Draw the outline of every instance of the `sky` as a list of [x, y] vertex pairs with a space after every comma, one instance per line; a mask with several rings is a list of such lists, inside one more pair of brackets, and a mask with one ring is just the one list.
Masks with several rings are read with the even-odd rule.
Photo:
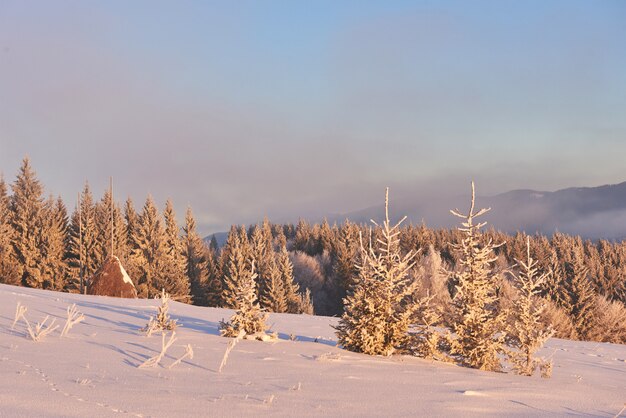
[[626, 2], [620, 1], [322, 1], [56, 1], [0, 0], [0, 171], [11, 184], [24, 157], [28, 155], [48, 194], [61, 195], [71, 209], [86, 180], [99, 199], [112, 176], [118, 201], [131, 197], [139, 210], [150, 193], [161, 207], [171, 197], [182, 221], [186, 206], [192, 207], [202, 234], [226, 230], [230, 224], [254, 223], [266, 216], [277, 223], [353, 211], [379, 203], [388, 185], [392, 195], [419, 200], [464, 192], [473, 178], [479, 194], [493, 194], [519, 188], [551, 190], [572, 186], [590, 186], [626, 182]]

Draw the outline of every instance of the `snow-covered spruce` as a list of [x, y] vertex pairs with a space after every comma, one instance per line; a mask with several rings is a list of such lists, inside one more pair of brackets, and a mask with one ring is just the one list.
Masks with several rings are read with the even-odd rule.
[[462, 268], [459, 272], [450, 272], [450, 278], [457, 283], [453, 300], [453, 330], [455, 334], [451, 339], [451, 353], [460, 363], [473, 368], [493, 371], [500, 370], [501, 366], [498, 354], [502, 352], [505, 335], [503, 331], [505, 317], [498, 309], [496, 290], [499, 279], [492, 266], [496, 258], [493, 252], [497, 246], [490, 240], [481, 244], [480, 229], [487, 223], [475, 223], [475, 219], [491, 209], [484, 209], [474, 212], [475, 202], [475, 187], [472, 181], [471, 205], [468, 214], [462, 214], [458, 209], [450, 211], [454, 215], [464, 219], [459, 229], [464, 235], [460, 244], [450, 244], [460, 255], [459, 262]]
[[239, 284], [239, 288], [235, 290], [235, 296], [236, 312], [228, 322], [220, 321], [220, 334], [227, 337], [237, 337], [243, 331], [246, 335], [261, 339], [265, 339], [265, 335], [267, 314], [261, 311], [256, 292], [256, 275], [254, 262], [251, 262], [247, 274], [242, 275]]
[[381, 238], [377, 240], [377, 247], [372, 246], [371, 238], [367, 249], [363, 244], [361, 239], [361, 261], [357, 283], [353, 293], [345, 297], [345, 311], [337, 327], [337, 335], [339, 344], [349, 350], [372, 355], [388, 355], [409, 350], [409, 338], [408, 331], [418, 306], [410, 301], [415, 292], [417, 284], [408, 273], [413, 266], [416, 253], [412, 251], [401, 257], [399, 245], [398, 229], [404, 218], [392, 227], [389, 218], [387, 188], [385, 201], [385, 219], [381, 228]]
[[541, 315], [546, 306], [544, 299], [538, 298], [548, 274], [538, 275], [538, 262], [530, 256], [530, 242], [527, 236], [526, 260], [516, 260], [521, 271], [513, 277], [519, 291], [519, 295], [512, 307], [511, 315], [512, 319], [510, 328], [507, 332], [507, 342], [512, 346], [513, 350], [507, 350], [508, 357], [517, 373], [523, 375], [532, 376], [538, 367], [545, 366], [545, 360], [535, 358], [535, 354], [554, 333], [551, 327], [545, 327], [541, 320]]

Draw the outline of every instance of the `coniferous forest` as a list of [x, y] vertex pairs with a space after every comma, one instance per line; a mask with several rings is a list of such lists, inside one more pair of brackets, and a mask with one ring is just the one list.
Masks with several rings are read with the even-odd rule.
[[[415, 326], [418, 344], [411, 348], [436, 359], [444, 343], [434, 329], [450, 328], [457, 335], [480, 336], [481, 341], [492, 341], [493, 347], [481, 347], [482, 355], [473, 364], [467, 339], [457, 338], [456, 345], [444, 347], [446, 352], [462, 354], [471, 367], [490, 369], [501, 338], [513, 346], [541, 340], [547, 335], [527, 335], [522, 332], [498, 333], [501, 329], [528, 330], [536, 319], [559, 338], [626, 343], [626, 242], [592, 241], [559, 233], [549, 236], [509, 235], [470, 221], [470, 217], [458, 213], [466, 222], [456, 229], [431, 229], [424, 225], [391, 225], [388, 219], [379, 225], [361, 225], [346, 221], [340, 225], [311, 224], [302, 219], [295, 225], [274, 225], [266, 219], [256, 226], [232, 226], [225, 245], [219, 248], [214, 238], [207, 244], [198, 233], [191, 207], [180, 226], [170, 200], [161, 211], [149, 195], [140, 207], [129, 198], [122, 205], [116, 202], [108, 189], [98, 198], [86, 183], [71, 214], [62, 198], [49, 197], [27, 158], [11, 184], [0, 178], [0, 283], [75, 293], [81, 292], [81, 277], [89, 279], [110, 254], [119, 257], [142, 298], [155, 298], [163, 289], [176, 300], [197, 305], [236, 308], [239, 289], [254, 277], [257, 302], [264, 311], [343, 316], [337, 331], [342, 345], [364, 352], [401, 348], [408, 326]], [[388, 332], [393, 340], [367, 345], [350, 332], [371, 308], [383, 299], [390, 311], [402, 316]], [[484, 271], [479, 280], [468, 280], [468, 271]], [[383, 271], [391, 281], [375, 280]], [[478, 311], [481, 321], [469, 321]], [[478, 212], [477, 216], [488, 221], [488, 214]], [[470, 306], [478, 299], [480, 306]]]

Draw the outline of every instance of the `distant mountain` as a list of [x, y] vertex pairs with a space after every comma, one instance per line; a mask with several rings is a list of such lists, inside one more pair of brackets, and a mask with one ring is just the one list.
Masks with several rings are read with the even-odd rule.
[[[482, 218], [490, 224], [500, 230], [511, 233], [518, 231], [524, 231], [531, 234], [537, 232], [549, 235], [557, 231], [581, 236], [592, 239], [620, 239], [626, 236], [626, 182], [615, 185], [608, 185], [597, 187], [571, 188], [550, 192], [530, 190], [516, 190], [493, 196], [485, 197], [477, 196], [477, 208], [492, 207], [491, 211]], [[407, 215], [410, 222], [415, 223], [425, 222], [427, 226], [437, 228], [448, 228], [458, 224], [458, 219], [450, 214], [449, 210], [457, 207], [465, 213], [469, 205], [469, 197], [460, 196], [453, 198], [429, 199], [425, 202], [415, 203], [414, 199], [391, 199], [391, 216], [396, 219], [402, 215]], [[330, 222], [342, 222], [347, 218], [355, 222], [369, 222], [370, 219], [379, 220], [383, 214], [384, 205], [379, 205], [346, 214], [329, 217]]]
[[226, 242], [228, 236], [228, 232], [216, 232], [218, 233], [211, 234], [203, 238], [207, 245], [210, 244], [212, 238], [215, 237], [218, 245], [218, 247], [222, 247]]

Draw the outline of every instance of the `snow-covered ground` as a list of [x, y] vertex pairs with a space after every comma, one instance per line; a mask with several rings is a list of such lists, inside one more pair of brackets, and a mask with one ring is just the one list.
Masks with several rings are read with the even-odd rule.
[[[183, 326], [176, 331], [178, 339], [160, 366], [146, 369], [136, 367], [160, 350], [161, 336], [147, 337], [138, 331], [155, 311], [158, 302], [153, 300], [134, 300], [75, 295], [0, 285], [0, 417], [70, 417], [129, 416], [179, 417], [200, 416], [446, 416], [615, 416], [626, 403], [626, 346], [551, 339], [545, 348], [544, 355], [552, 356], [555, 364], [552, 379], [520, 377], [509, 373], [490, 373], [408, 357], [379, 358], [352, 353], [335, 347], [334, 318], [272, 314], [267, 324], [281, 336], [277, 342], [240, 341], [232, 351], [221, 374], [217, 371], [230, 339], [220, 337], [216, 328], [220, 319], [229, 317], [233, 311], [172, 303], [170, 312]], [[68, 305], [75, 303], [86, 319], [74, 327], [67, 337], [61, 338], [59, 329], [39, 343], [29, 340], [22, 321], [11, 331], [17, 301], [29, 308], [25, 316], [34, 324], [48, 314], [63, 326]], [[186, 344], [192, 344], [194, 357], [170, 369], [166, 367], [184, 353]]]

